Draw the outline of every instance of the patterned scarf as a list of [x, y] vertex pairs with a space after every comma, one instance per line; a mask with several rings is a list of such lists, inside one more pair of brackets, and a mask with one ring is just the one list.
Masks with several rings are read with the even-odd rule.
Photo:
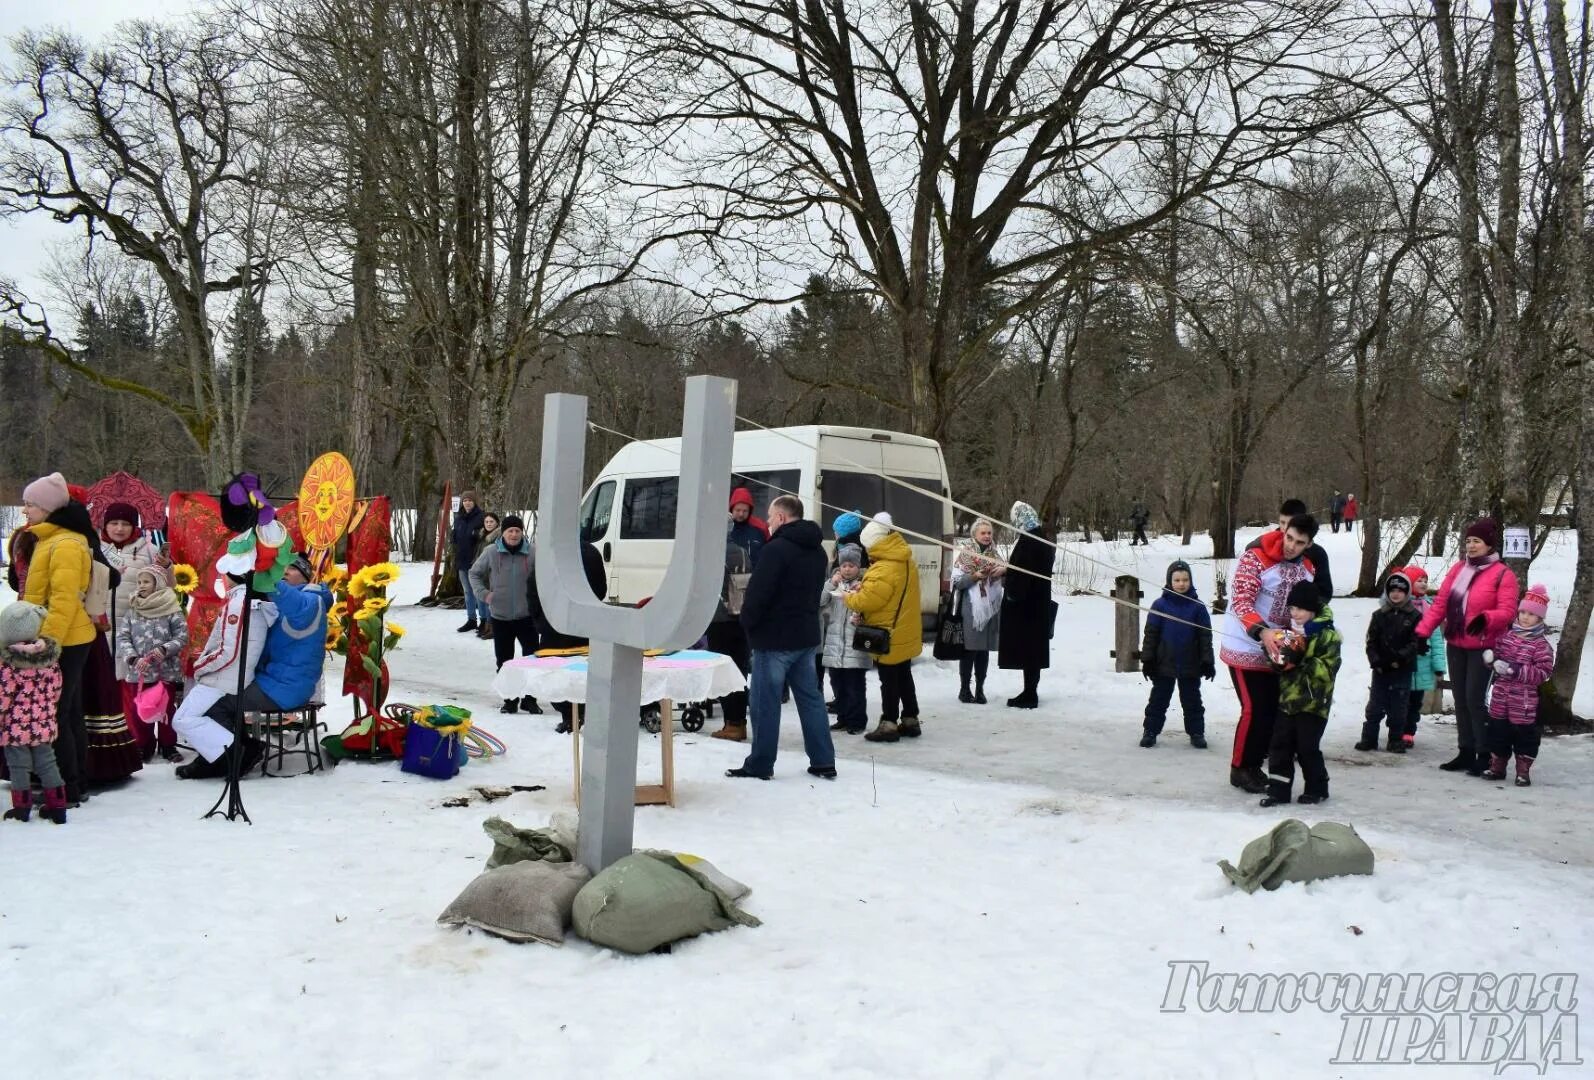
[[1491, 552], [1487, 555], [1475, 558], [1467, 557], [1452, 583], [1445, 615], [1445, 631], [1447, 639], [1459, 638], [1465, 635], [1467, 593], [1476, 578], [1485, 568], [1500, 561], [1499, 554]]
[[[955, 566], [965, 574], [971, 575], [982, 567], [989, 569], [996, 567], [993, 557], [997, 554], [994, 542], [994, 525], [988, 519], [978, 518], [971, 528], [969, 537], [958, 542]], [[989, 545], [982, 546], [973, 538], [982, 525], [993, 528], [993, 542]]]

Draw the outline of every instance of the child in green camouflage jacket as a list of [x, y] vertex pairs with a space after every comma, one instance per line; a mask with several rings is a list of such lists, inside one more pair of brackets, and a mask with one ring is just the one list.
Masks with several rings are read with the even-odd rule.
[[1279, 709], [1270, 747], [1268, 792], [1259, 805], [1264, 807], [1290, 803], [1295, 764], [1298, 760], [1304, 784], [1298, 803], [1316, 804], [1328, 799], [1328, 775], [1320, 745], [1332, 703], [1334, 682], [1341, 663], [1341, 638], [1333, 623], [1333, 617], [1319, 590], [1310, 581], [1293, 585], [1287, 598], [1294, 631], [1299, 635], [1293, 648], [1286, 647], [1273, 661], [1282, 668]]

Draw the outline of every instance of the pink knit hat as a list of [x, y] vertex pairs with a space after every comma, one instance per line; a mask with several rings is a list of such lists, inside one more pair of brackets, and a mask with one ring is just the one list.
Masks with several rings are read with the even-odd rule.
[[26, 486], [23, 493], [23, 503], [35, 505], [49, 513], [53, 513], [65, 507], [71, 499], [67, 483], [60, 472], [55, 472], [35, 480]]
[[1549, 605], [1549, 599], [1546, 587], [1541, 584], [1535, 584], [1530, 586], [1519, 603], [1519, 612], [1526, 612], [1538, 616], [1541, 620], [1546, 617]]

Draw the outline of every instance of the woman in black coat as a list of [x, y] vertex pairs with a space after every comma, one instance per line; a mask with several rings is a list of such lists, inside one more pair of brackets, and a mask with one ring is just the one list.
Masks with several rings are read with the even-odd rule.
[[479, 616], [483, 619], [487, 618], [486, 607], [476, 596], [468, 575], [482, 546], [484, 512], [476, 501], [474, 491], [465, 491], [460, 498], [460, 507], [453, 517], [451, 538], [454, 549], [454, 562], [464, 595], [467, 619], [457, 632], [464, 633], [478, 630], [480, 626]]
[[1009, 516], [1010, 522], [1022, 530], [1010, 555], [1000, 616], [1002, 628], [998, 651], [998, 668], [1023, 671], [1023, 692], [1007, 701], [1009, 707], [1032, 709], [1038, 707], [1038, 686], [1041, 669], [1049, 667], [1050, 645], [1057, 605], [1050, 594], [1056, 548], [1043, 539], [1038, 514], [1028, 503], [1015, 502]]

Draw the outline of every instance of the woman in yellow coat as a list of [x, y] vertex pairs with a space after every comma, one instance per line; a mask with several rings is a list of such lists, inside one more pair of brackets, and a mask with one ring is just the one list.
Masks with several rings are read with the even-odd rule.
[[919, 580], [913, 552], [901, 534], [894, 530], [890, 515], [882, 512], [864, 526], [860, 539], [868, 554], [869, 564], [859, 588], [844, 599], [858, 623], [890, 628], [890, 650], [875, 658], [882, 685], [882, 714], [876, 729], [864, 735], [868, 741], [893, 742], [904, 736], [917, 738], [921, 733], [918, 704], [910, 663], [922, 650]]
[[57, 709], [58, 733], [55, 747], [69, 806], [82, 802], [87, 764], [87, 739], [82, 696], [84, 667], [97, 632], [83, 605], [83, 597], [90, 584], [92, 556], [85, 536], [53, 520], [66, 511], [71, 500], [66, 482], [58, 472], [29, 483], [23, 493], [24, 514], [38, 542], [29, 560], [23, 598], [48, 610], [40, 634], [59, 643], [62, 689]]

